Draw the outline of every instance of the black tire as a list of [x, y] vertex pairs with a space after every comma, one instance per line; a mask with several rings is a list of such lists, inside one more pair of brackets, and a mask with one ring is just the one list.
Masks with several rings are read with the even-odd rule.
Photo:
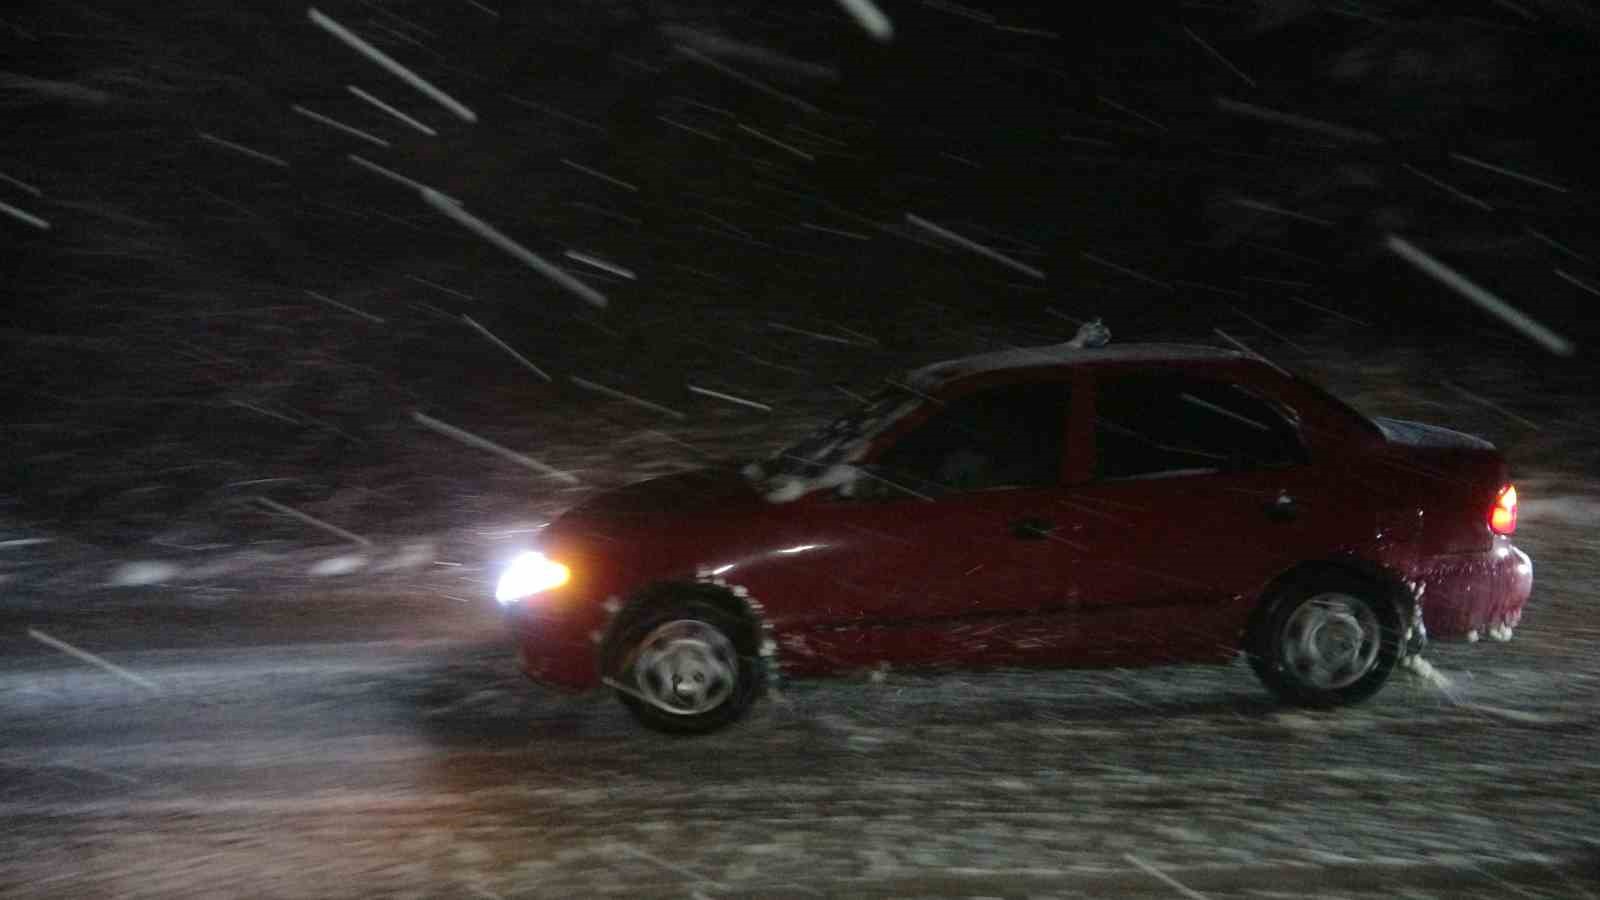
[[746, 713], [759, 693], [761, 673], [753, 629], [733, 615], [699, 599], [661, 598], [623, 622], [616, 635], [607, 671], [619, 686], [614, 689], [620, 701], [641, 724], [656, 731], [674, 734], [705, 734], [733, 724]]
[[1387, 681], [1402, 654], [1399, 613], [1376, 584], [1349, 573], [1327, 570], [1293, 579], [1275, 589], [1258, 611], [1247, 634], [1245, 652], [1252, 668], [1264, 685], [1283, 702], [1314, 708], [1328, 708], [1358, 703], [1372, 697]]

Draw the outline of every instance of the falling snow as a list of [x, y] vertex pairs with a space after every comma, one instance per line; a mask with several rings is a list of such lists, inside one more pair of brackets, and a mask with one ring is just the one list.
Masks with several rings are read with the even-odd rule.
[[[1292, 896], [1596, 896], [1595, 526], [1600, 523], [1600, 417], [1593, 402], [1600, 249], [1593, 219], [1596, 19], [1582, 3], [1182, 3], [1162, 12], [940, 1], [730, 5], [364, 1], [325, 7], [38, 5], [2, 15], [0, 225], [9, 249], [0, 359], [9, 386], [0, 495], [0, 800], [8, 825], [0, 882], [39, 896]], [[499, 565], [539, 540], [545, 524], [599, 490], [736, 461], [778, 517], [805, 497], [885, 479], [855, 464], [872, 439], [916, 412], [946, 379], [1082, 358], [1139, 360], [1136, 344], [1197, 358], [1251, 358], [1334, 387], [1397, 444], [1500, 450], [1522, 495], [1518, 539], [1540, 568], [1527, 618], [1485, 622], [1468, 644], [1432, 643], [1371, 703], [1338, 713], [1275, 708], [1241, 665], [1131, 671], [923, 675], [879, 667], [837, 682], [783, 685], [738, 729], [672, 748], [632, 729], [619, 708], [526, 685], [490, 602]], [[1123, 527], [1116, 511], [1068, 500], [1062, 508], [1099, 527]], [[859, 594], [847, 572], [817, 580]]]

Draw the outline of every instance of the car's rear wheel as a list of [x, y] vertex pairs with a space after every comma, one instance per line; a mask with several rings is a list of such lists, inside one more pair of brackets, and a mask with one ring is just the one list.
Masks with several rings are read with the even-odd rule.
[[622, 704], [645, 726], [668, 733], [699, 734], [725, 727], [741, 718], [757, 696], [760, 672], [748, 630], [734, 616], [707, 603], [695, 601], [669, 601], [627, 622], [618, 635], [619, 656], [612, 670], [613, 686]]
[[1390, 676], [1401, 654], [1400, 620], [1392, 604], [1386, 603], [1381, 592], [1363, 579], [1340, 572], [1326, 572], [1288, 582], [1274, 591], [1256, 615], [1247, 638], [1246, 654], [1256, 675], [1279, 699], [1302, 706], [1331, 707], [1361, 702], [1375, 694]]

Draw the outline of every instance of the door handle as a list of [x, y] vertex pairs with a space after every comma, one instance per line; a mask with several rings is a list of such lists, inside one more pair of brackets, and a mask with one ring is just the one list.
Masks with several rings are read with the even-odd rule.
[[1264, 506], [1267, 516], [1274, 521], [1283, 522], [1291, 521], [1297, 517], [1299, 509], [1295, 499], [1285, 491], [1281, 491], [1275, 499]]
[[1043, 539], [1048, 537], [1057, 529], [1054, 523], [1042, 517], [1024, 517], [1013, 522], [1011, 528], [1013, 536], [1024, 539]]

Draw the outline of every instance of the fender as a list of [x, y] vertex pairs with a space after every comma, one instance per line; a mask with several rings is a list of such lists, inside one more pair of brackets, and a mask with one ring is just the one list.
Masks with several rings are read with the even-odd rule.
[[614, 640], [628, 622], [645, 610], [674, 596], [693, 595], [734, 615], [750, 629], [749, 635], [759, 658], [759, 667], [767, 693], [776, 695], [781, 679], [781, 666], [771, 624], [763, 604], [741, 585], [728, 582], [706, 570], [698, 571], [694, 580], [670, 580], [653, 583], [635, 594], [625, 602], [613, 597], [604, 606], [609, 618], [594, 637], [601, 647], [597, 657], [600, 678], [609, 680], [619, 674], [614, 671], [621, 649]]

